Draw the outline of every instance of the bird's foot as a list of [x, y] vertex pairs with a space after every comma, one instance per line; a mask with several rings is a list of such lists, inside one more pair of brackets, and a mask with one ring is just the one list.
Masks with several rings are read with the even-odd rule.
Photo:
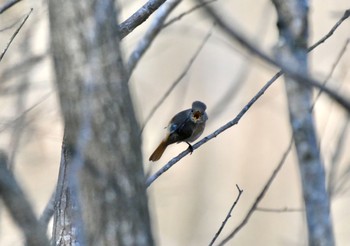
[[188, 148], [190, 152], [190, 154], [192, 154], [194, 149], [193, 148], [193, 147], [190, 143], [186, 142], [188, 144]]

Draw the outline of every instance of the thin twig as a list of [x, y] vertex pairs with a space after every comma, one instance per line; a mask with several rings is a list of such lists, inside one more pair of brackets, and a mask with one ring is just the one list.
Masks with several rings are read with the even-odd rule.
[[234, 208], [239, 200], [242, 193], [243, 193], [243, 189], [242, 191], [236, 183], [236, 186], [238, 190], [238, 194], [235, 200], [226, 216], [219, 229], [216, 233], [209, 245], [210, 246], [212, 246], [222, 231], [226, 224], [228, 220], [231, 216], [231, 214]]
[[2, 27], [2, 29], [0, 29], [0, 32], [4, 32], [4, 31], [12, 29], [19, 23], [20, 23], [22, 18], [20, 18], [16, 20], [11, 24], [5, 27]]
[[292, 137], [287, 148], [277, 166], [259, 194], [244, 218], [240, 224], [223, 240], [219, 243], [219, 246], [223, 245], [233, 238], [245, 225], [248, 221], [256, 209], [260, 201], [262, 200], [273, 181], [276, 176], [285, 162], [286, 159], [292, 148], [293, 144], [293, 137]]
[[[231, 25], [228, 25], [212, 7], [207, 4], [204, 8], [206, 12], [218, 25], [232, 40], [237, 42], [243, 47], [250, 52], [261, 59], [272, 65], [280, 68], [286, 74], [298, 82], [308, 86], [312, 86], [322, 90], [330, 97], [349, 112], [350, 112], [350, 101], [346, 98], [340, 95], [334, 90], [322, 85], [320, 82], [308, 76], [304, 73], [300, 73], [298, 70], [289, 67], [277, 61], [258, 48]], [[350, 9], [345, 11], [344, 15], [341, 20], [350, 17]], [[204, 2], [201, 0], [196, 0], [200, 2]]]
[[0, 14], [1, 14], [16, 4], [22, 0], [11, 0], [9, 1], [2, 6], [0, 8]]
[[208, 33], [204, 38], [202, 42], [191, 58], [181, 74], [179, 76], [171, 85], [168, 89], [155, 105], [147, 116], [141, 128], [140, 135], [143, 131], [148, 122], [156, 111], [166, 99], [174, 89], [182, 80], [186, 75], [192, 66], [194, 62], [200, 53], [212, 34], [214, 28], [214, 24], [210, 29]]
[[48, 224], [52, 217], [54, 213], [55, 209], [55, 207], [56, 189], [52, 192], [52, 193], [49, 200], [42, 213], [39, 219], [39, 221], [46, 231]]
[[[335, 146], [335, 151], [332, 157], [331, 162], [331, 166], [328, 177], [328, 189], [329, 197], [333, 199], [336, 194], [336, 190], [339, 190], [339, 184], [343, 184], [344, 185], [345, 184], [340, 182], [343, 180], [339, 177], [337, 177], [337, 175], [339, 168], [341, 157], [346, 147], [346, 142], [348, 135], [349, 131], [350, 119], [350, 115], [348, 115], [342, 127], [338, 136], [337, 142]], [[349, 180], [347, 179], [342, 179], [345, 180]]]
[[31, 112], [39, 106], [46, 100], [50, 97], [53, 92], [54, 91], [50, 91], [42, 97], [34, 104], [24, 111], [21, 114], [11, 121], [0, 127], [0, 133], [1, 133], [6, 130], [8, 129], [6, 128], [12, 127], [16, 122], [21, 121], [23, 117], [24, 117], [29, 113]]
[[18, 33], [19, 33], [20, 30], [23, 26], [29, 17], [33, 10], [33, 8], [31, 8], [31, 9], [24, 19], [20, 25], [11, 37], [9, 42], [6, 46], [3, 52], [1, 53], [0, 58], [0, 62], [1, 62], [8, 49]]
[[349, 186], [350, 168], [350, 162], [348, 161], [347, 167], [337, 179], [337, 185], [335, 189], [335, 193], [338, 195], [343, 195], [348, 191], [350, 187]]
[[317, 42], [310, 47], [309, 50], [311, 51], [318, 46], [323, 43], [329, 38], [333, 35], [336, 30], [342, 23], [344, 21], [348, 18], [350, 17], [350, 9], [349, 9], [344, 12], [342, 17], [339, 20], [331, 29], [328, 33]]
[[198, 4], [186, 11], [173, 18], [167, 22], [162, 26], [163, 29], [167, 27], [176, 21], [180, 20], [183, 17], [189, 14], [190, 14], [196, 10], [197, 10], [203, 7], [208, 4], [210, 4], [217, 1], [218, 0], [211, 0]]
[[[336, 59], [336, 60], [332, 66], [330, 71], [328, 75], [323, 82], [322, 85], [325, 86], [328, 82], [332, 76], [335, 70], [341, 59], [345, 53], [345, 52], [350, 41], [350, 39], [347, 39], [347, 40], [339, 53]], [[321, 90], [319, 90], [315, 98], [311, 107], [310, 111], [313, 111], [315, 105], [317, 101], [321, 95], [323, 91], [322, 92], [322, 88]], [[309, 50], [312, 50], [310, 46]], [[317, 43], [321, 43], [323, 42], [319, 42]], [[313, 44], [312, 48], [314, 46]]]
[[286, 207], [282, 208], [268, 208], [260, 207], [256, 207], [255, 211], [263, 212], [280, 213], [285, 213], [298, 212], [302, 212], [306, 211], [304, 209], [294, 208], [290, 208]]
[[147, 50], [150, 46], [155, 38], [158, 34], [162, 28], [163, 24], [168, 16], [172, 11], [181, 1], [182, 0], [175, 0], [173, 1], [167, 2], [161, 7], [159, 9], [155, 15], [153, 20], [149, 28], [136, 46], [136, 47], [130, 56], [128, 61], [128, 65], [127, 70], [128, 70], [128, 74], [130, 77], [134, 69], [143, 55]]
[[119, 35], [120, 39], [122, 39], [132, 32], [136, 27], [140, 25], [145, 21], [147, 20], [149, 16], [161, 6], [167, 0], [150, 0], [145, 4], [126, 20], [119, 25]]
[[[48, 57], [49, 52], [45, 52], [44, 54], [40, 55], [33, 55], [30, 57], [22, 57], [22, 59], [15, 64], [11, 65], [12, 66], [2, 70], [2, 72], [0, 75], [1, 86], [4, 86], [5, 83], [13, 77], [16, 76], [23, 71], [28, 71], [28, 69], [34, 69], [36, 65], [42, 61], [47, 57]], [[1, 93], [2, 93], [4, 89], [2, 87], [1, 89]]]

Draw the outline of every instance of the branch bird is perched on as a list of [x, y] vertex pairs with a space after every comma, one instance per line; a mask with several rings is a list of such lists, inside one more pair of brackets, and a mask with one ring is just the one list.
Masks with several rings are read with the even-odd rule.
[[208, 117], [205, 111], [207, 106], [202, 102], [196, 101], [192, 103], [192, 108], [182, 111], [175, 115], [171, 120], [167, 128], [167, 135], [162, 141], [150, 157], [149, 160], [151, 161], [155, 161], [159, 160], [164, 152], [168, 145], [175, 143], [186, 142], [189, 146], [191, 153], [193, 150], [192, 145], [188, 142], [192, 142], [199, 138], [199, 136], [204, 132], [205, 124], [208, 119]]

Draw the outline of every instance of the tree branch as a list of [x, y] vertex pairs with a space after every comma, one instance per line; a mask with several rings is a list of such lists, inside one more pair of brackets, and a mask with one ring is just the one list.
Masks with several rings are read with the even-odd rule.
[[0, 8], [0, 14], [1, 14], [16, 4], [22, 0], [11, 0], [9, 1], [2, 6]]
[[129, 58], [128, 63], [127, 69], [129, 77], [130, 77], [134, 69], [143, 55], [147, 50], [150, 46], [155, 38], [158, 34], [162, 28], [163, 24], [168, 16], [171, 12], [181, 1], [182, 0], [176, 0], [165, 3], [162, 7], [161, 7], [155, 15], [153, 20], [149, 28], [141, 39], [132, 53]]
[[230, 240], [243, 228], [250, 218], [256, 209], [258, 205], [265, 195], [273, 181], [282, 167], [292, 148], [293, 144], [293, 137], [292, 137], [287, 148], [277, 166], [274, 170], [272, 174], [269, 178], [253, 204], [240, 224], [223, 240], [219, 243], [219, 246], [221, 246], [225, 244]]
[[229, 211], [226, 216], [219, 229], [216, 233], [214, 237], [210, 243], [209, 246], [212, 246], [222, 231], [226, 224], [228, 220], [231, 216], [231, 214], [234, 208], [239, 200], [242, 193], [243, 193], [243, 189], [242, 191], [236, 183], [236, 187], [238, 191], [238, 193], [237, 197], [229, 210]]
[[49, 222], [53, 215], [55, 211], [55, 204], [56, 190], [54, 190], [50, 197], [50, 198], [41, 215], [39, 219], [39, 221], [44, 228], [45, 229], [47, 229]]
[[22, 22], [15, 32], [13, 34], [11, 37], [9, 42], [2, 53], [0, 55], [0, 62], [1, 62], [9, 47], [21, 29], [29, 17], [33, 10], [32, 7], [31, 9], [28, 14], [27, 14]]
[[[350, 101], [336, 92], [334, 90], [322, 85], [320, 82], [310, 77], [305, 74], [301, 73], [296, 69], [290, 67], [277, 61], [258, 48], [253, 44], [236, 29], [232, 26], [228, 25], [212, 7], [207, 4], [204, 8], [206, 12], [218, 25], [233, 41], [237, 41], [240, 45], [249, 51], [256, 56], [274, 66], [281, 68], [281, 70], [296, 81], [305, 85], [312, 86], [322, 90], [330, 97], [343, 107], [350, 113]], [[350, 15], [350, 10], [346, 10], [343, 18], [347, 19]], [[202, 0], [198, 0], [196, 1], [203, 2]]]
[[126, 20], [119, 25], [119, 35], [120, 39], [122, 39], [132, 32], [136, 27], [140, 25], [145, 21], [147, 20], [149, 16], [161, 6], [166, 0], [150, 0], [145, 4], [131, 16]]
[[[257, 94], [253, 97], [239, 113], [236, 117], [212, 133], [202, 139], [198, 142], [196, 144], [192, 145], [193, 149], [194, 150], [198, 148], [210, 140], [216, 137], [223, 132], [229, 128], [237, 124], [244, 115], [250, 108], [265, 92], [282, 73], [280, 72], [279, 72], [261, 88]], [[160, 169], [154, 174], [148, 178], [146, 182], [146, 186], [148, 187], [160, 176], [168, 170], [176, 163], [180, 160], [185, 156], [190, 153], [190, 149], [186, 149], [186, 150], [182, 152], [177, 156], [172, 159], [164, 166]]]
[[[301, 83], [297, 83], [297, 79], [286, 74], [285, 79], [285, 87], [287, 98], [290, 123], [295, 141], [296, 152], [301, 180], [302, 193], [305, 206], [309, 245], [334, 245], [334, 239], [332, 223], [330, 212], [329, 197], [326, 190], [325, 177], [325, 173], [319, 148], [318, 147], [316, 129], [313, 116], [310, 112], [310, 107], [312, 103], [312, 88]], [[308, 74], [308, 63], [307, 46], [309, 33], [308, 24], [308, 7], [305, 0], [272, 0], [276, 10], [278, 18], [277, 25], [279, 33], [278, 49], [276, 49], [276, 56], [279, 61], [286, 66], [302, 74]], [[322, 88], [326, 87], [321, 84]]]
[[[334, 72], [341, 59], [345, 53], [345, 52], [350, 41], [350, 37], [345, 43], [337, 57], [336, 60], [332, 66], [332, 67], [329, 73], [325, 79], [324, 80], [322, 84], [324, 86], [328, 83]], [[310, 110], [312, 111], [317, 101], [321, 95], [323, 91], [324, 90], [319, 90], [314, 100]], [[310, 49], [312, 50], [310, 46], [309, 51]], [[321, 41], [320, 45], [322, 43]]]
[[41, 225], [36, 218], [32, 208], [30, 204], [24, 194], [21, 188], [13, 175], [7, 168], [7, 158], [6, 153], [0, 152], [0, 194], [7, 208], [16, 224], [21, 228], [25, 236], [27, 245], [32, 246], [37, 246], [50, 245], [48, 240], [44, 229]]
[[333, 35], [336, 30], [343, 22], [344, 21], [350, 17], [350, 9], [347, 9], [343, 14], [343, 15], [338, 21], [331, 29], [326, 35], [313, 45], [310, 48], [309, 46], [309, 51], [311, 51], [319, 45], [323, 43], [329, 38]]
[[[208, 141], [212, 139], [227, 129], [238, 123], [240, 119], [250, 108], [265, 92], [283, 73], [281, 70], [273, 76], [245, 106], [234, 119], [227, 123], [226, 124], [193, 145], [193, 149], [196, 149]], [[147, 188], [159, 177], [185, 156], [191, 152], [189, 150], [185, 150], [171, 160], [154, 174], [149, 177], [146, 182]], [[344, 16], [332, 27], [331, 31], [321, 38], [321, 40], [325, 40], [322, 42], [318, 42], [311, 46], [307, 51], [310, 52], [317, 47], [330, 37], [331, 37], [330, 33], [333, 34], [343, 21], [341, 21], [344, 17]], [[344, 14], [347, 19], [349, 16]]]
[[256, 207], [256, 209], [255, 210], [260, 212], [264, 212], [279, 213], [283, 213], [298, 212], [302, 212], [306, 211], [304, 209], [292, 208], [285, 207], [281, 208], [270, 208], [260, 207]]
[[163, 29], [167, 27], [176, 21], [180, 20], [183, 17], [199, 9], [208, 4], [210, 4], [217, 1], [218, 0], [209, 0], [202, 3], [198, 4], [186, 11], [185, 11], [177, 16], [173, 18], [167, 22], [162, 26]]

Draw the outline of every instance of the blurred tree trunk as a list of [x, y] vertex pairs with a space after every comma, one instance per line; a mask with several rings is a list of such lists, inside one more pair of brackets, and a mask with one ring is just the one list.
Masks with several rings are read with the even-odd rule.
[[[322, 245], [329, 246], [334, 245], [334, 240], [333, 235], [329, 201], [325, 186], [325, 174], [319, 151], [313, 117], [311, 112], [312, 92], [311, 88], [295, 81], [286, 75], [285, 80], [285, 85], [287, 94], [290, 119], [294, 137], [302, 183], [303, 195], [305, 204], [307, 221], [309, 238], [309, 245], [317, 246]], [[299, 72], [307, 74], [308, 70], [307, 57], [308, 31], [308, 1], [304, 0], [273, 0], [278, 15], [279, 41], [279, 48], [276, 55], [278, 59], [281, 63], [299, 71]]]
[[127, 82], [125, 70], [120, 49], [116, 19], [117, 15], [113, 0], [98, 1], [90, 0], [67, 1], [63, 0], [49, 0], [49, 9], [51, 43], [59, 98], [65, 126], [64, 141], [62, 148], [62, 159], [58, 185], [53, 237], [56, 245], [70, 245], [76, 243], [82, 243], [90, 245], [153, 245], [142, 164], [141, 141]]

